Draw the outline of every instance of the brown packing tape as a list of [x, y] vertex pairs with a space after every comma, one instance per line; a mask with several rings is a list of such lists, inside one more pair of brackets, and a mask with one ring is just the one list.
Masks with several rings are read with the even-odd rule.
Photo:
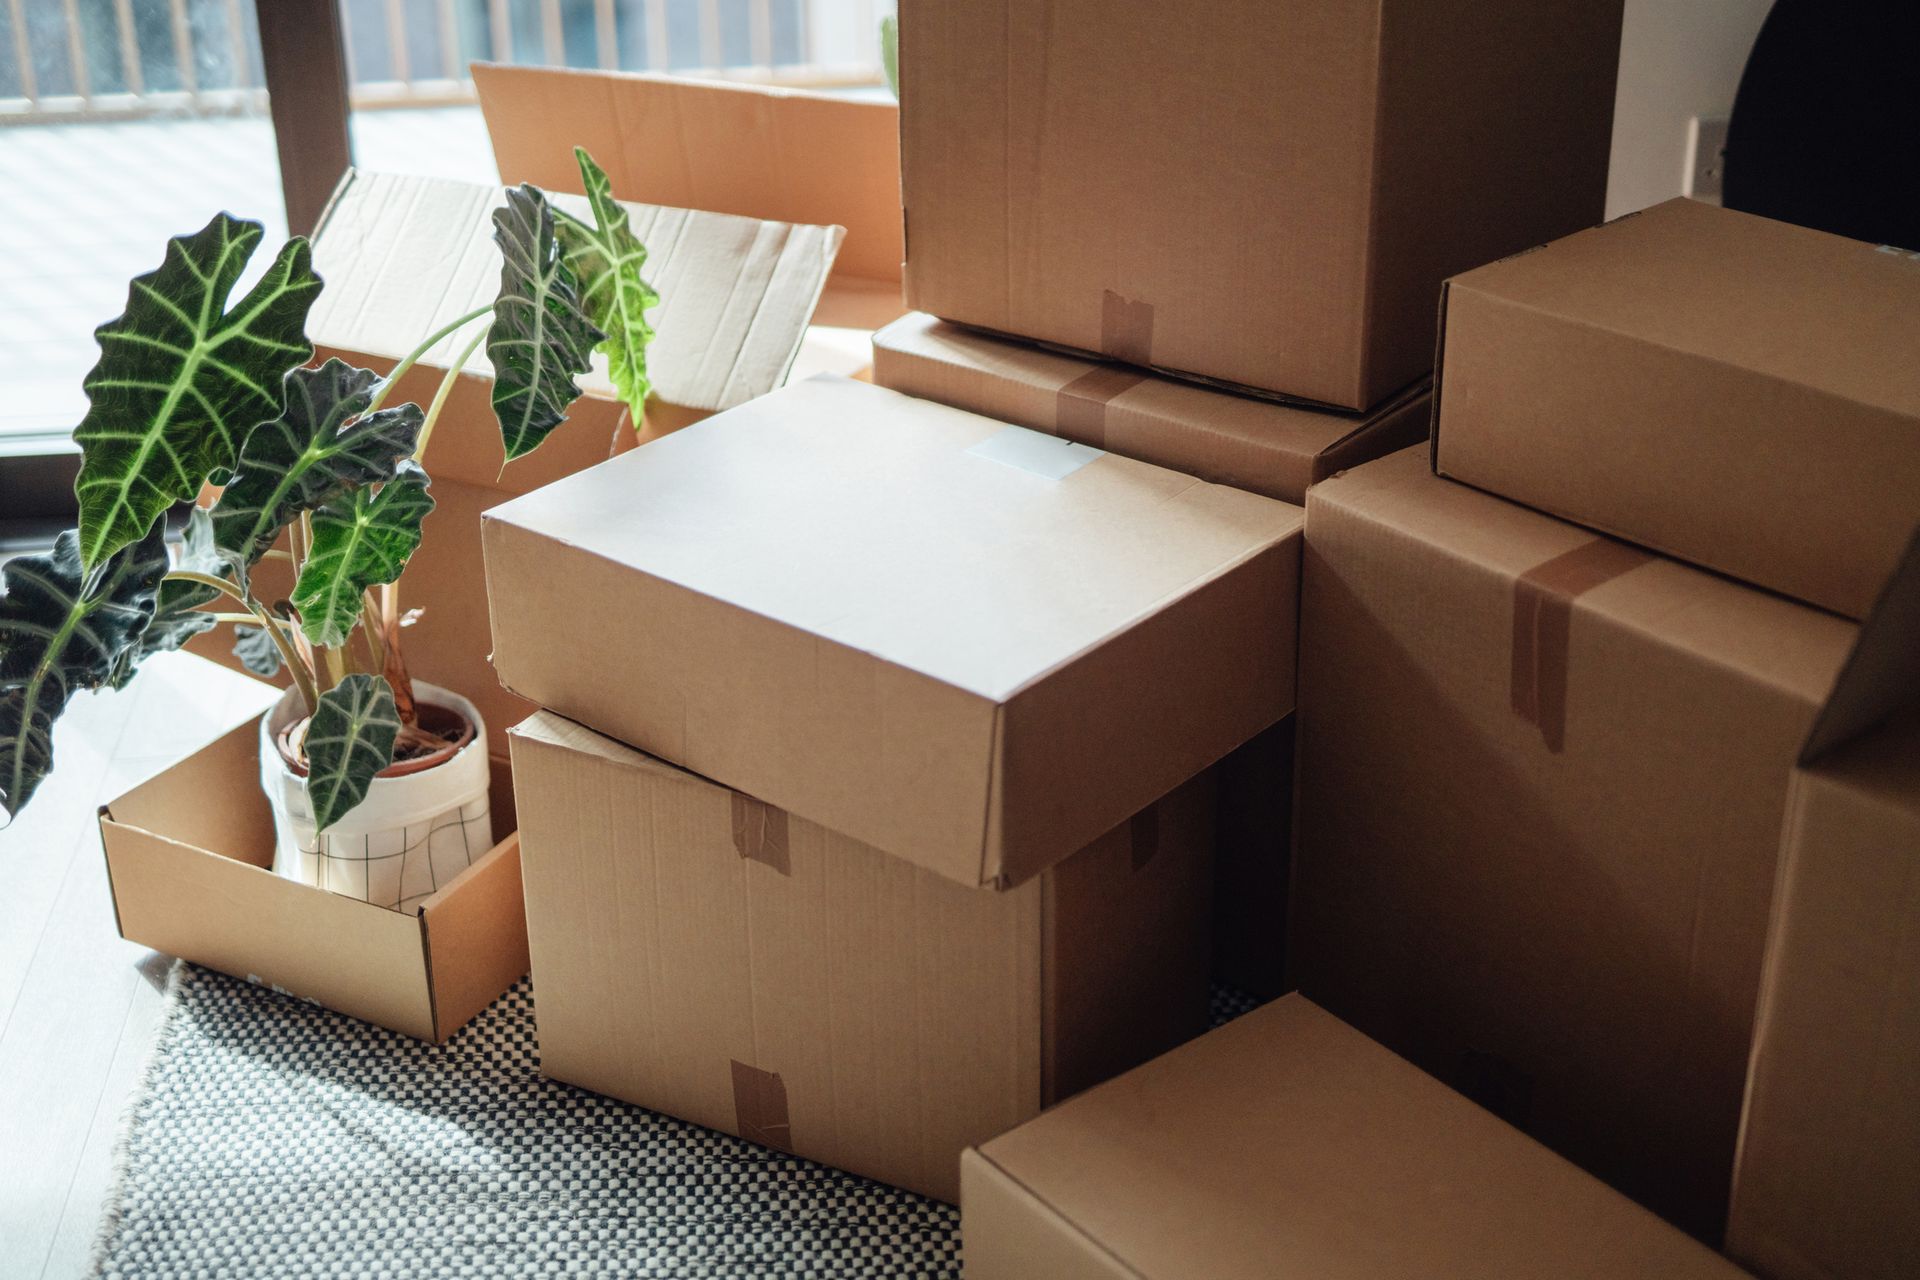
[[788, 1113], [786, 1089], [780, 1075], [730, 1060], [738, 1136], [746, 1140], [791, 1153], [793, 1149]]
[[1538, 727], [1549, 750], [1558, 754], [1564, 746], [1571, 608], [1576, 598], [1652, 560], [1650, 554], [1605, 538], [1597, 538], [1540, 564], [1519, 577], [1515, 582], [1511, 668], [1511, 699], [1514, 712]]
[[1101, 335], [1101, 352], [1114, 359], [1140, 365], [1151, 365], [1155, 309], [1146, 302], [1127, 298], [1111, 290], [1103, 292]]
[[1106, 406], [1120, 394], [1144, 381], [1147, 375], [1132, 369], [1115, 365], [1101, 365], [1090, 370], [1061, 387], [1056, 396], [1056, 434], [1103, 450], [1106, 446]]
[[783, 875], [791, 875], [791, 868], [788, 839], [788, 819], [785, 811], [738, 792], [732, 792], [732, 830], [734, 846], [743, 858], [765, 864]]
[[1159, 805], [1138, 812], [1130, 821], [1131, 864], [1135, 871], [1141, 870], [1151, 862], [1159, 851]]

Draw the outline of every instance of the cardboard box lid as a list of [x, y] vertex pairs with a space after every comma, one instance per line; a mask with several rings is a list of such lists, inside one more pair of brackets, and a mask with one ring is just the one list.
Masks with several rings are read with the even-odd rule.
[[1680, 197], [1649, 209], [1456, 276], [1448, 288], [1501, 299], [1538, 312], [1833, 394], [1842, 399], [1920, 416], [1920, 361], [1912, 360], [1912, 334], [1920, 329], [1920, 260], [1828, 234]]
[[1689, 200], [1677, 199], [1449, 280], [1432, 456], [1438, 473], [1853, 617], [1864, 616], [1920, 517], [1920, 368], [1912, 336], [1920, 331], [1920, 257]]
[[895, 104], [775, 87], [657, 75], [474, 63], [473, 79], [504, 183], [531, 182], [549, 191], [578, 191], [581, 184], [571, 148], [583, 145], [608, 174], [614, 194], [625, 200], [797, 223], [841, 226], [846, 232], [834, 274], [898, 284], [904, 252], [899, 193], [899, 110]]
[[1424, 381], [1368, 413], [1348, 413], [1244, 396], [969, 329], [916, 312], [874, 334], [874, 379], [878, 385], [1038, 430], [1285, 501], [1300, 502], [1310, 484], [1342, 468], [1412, 445], [1426, 436], [1429, 412]]
[[1017, 882], [1083, 847], [1290, 710], [1301, 509], [848, 380], [813, 378], [490, 511], [484, 521], [496, 668], [504, 684], [535, 702], [687, 768], [968, 884]]
[[[769, 222], [717, 213], [627, 203], [631, 227], [650, 252], [643, 274], [662, 299], [649, 315], [657, 333], [647, 352], [655, 398], [684, 409], [714, 411], [741, 404], [781, 384], [794, 358], [844, 234], [839, 228]], [[314, 265], [327, 284], [309, 317], [308, 331], [316, 345], [395, 360], [446, 322], [493, 300], [499, 286], [500, 257], [492, 238], [491, 210], [504, 205], [504, 188], [439, 179], [349, 171], [314, 235]], [[465, 329], [430, 349], [421, 363], [445, 368], [472, 335]], [[580, 380], [588, 395], [613, 399], [602, 356], [595, 354], [593, 371]], [[584, 197], [553, 193], [555, 207], [590, 217]], [[480, 378], [492, 375], [482, 348], [466, 367]]]
[[1894, 1279], [1911, 1275], [1920, 1259], [1920, 1219], [1912, 1211], [1920, 1186], [1920, 1144], [1889, 1136], [1920, 1134], [1920, 917], [1920, 598], [1920, 537], [1915, 538], [1875, 609], [1812, 732], [1793, 782], [1755, 1034], [1727, 1237], [1729, 1253], [1778, 1280]]
[[1256, 1280], [1280, 1274], [1358, 1280], [1381, 1276], [1568, 1277], [1740, 1277], [1735, 1267], [1297, 995], [1290, 995], [1075, 1099], [968, 1153], [963, 1171], [963, 1217], [968, 1274], [988, 1278], [1031, 1274], [997, 1248], [1002, 1233], [1037, 1214], [1077, 1237], [1084, 1261], [1059, 1275], [1159, 1279], [1202, 1274], [1224, 1280]]

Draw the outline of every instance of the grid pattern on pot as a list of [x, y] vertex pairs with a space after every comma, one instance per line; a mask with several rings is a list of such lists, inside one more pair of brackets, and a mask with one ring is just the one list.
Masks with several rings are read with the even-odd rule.
[[417, 911], [421, 903], [471, 864], [472, 860], [492, 847], [490, 801], [484, 793], [480, 798], [421, 823], [364, 834], [328, 832], [302, 851], [304, 878], [332, 892], [409, 912]]
[[[959, 1275], [958, 1212], [948, 1206], [539, 1077], [531, 986], [525, 979], [442, 1047], [427, 1045], [202, 969], [182, 965], [149, 1071], [131, 1108], [93, 1265], [95, 1276], [344, 1276], [951, 1277]], [[1245, 997], [1217, 991], [1214, 1017], [1221, 1022], [1253, 1007]]]

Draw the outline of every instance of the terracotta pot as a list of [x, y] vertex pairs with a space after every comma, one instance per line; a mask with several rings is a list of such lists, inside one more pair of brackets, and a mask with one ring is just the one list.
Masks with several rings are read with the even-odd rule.
[[449, 748], [384, 769], [371, 783], [366, 797], [324, 833], [316, 833], [305, 787], [305, 769], [291, 747], [307, 718], [297, 692], [292, 690], [260, 721], [261, 783], [273, 807], [277, 832], [275, 871], [284, 876], [391, 909], [412, 910], [492, 845], [488, 763], [484, 722], [472, 702], [440, 687], [414, 682], [424, 724], [437, 733], [458, 735]]

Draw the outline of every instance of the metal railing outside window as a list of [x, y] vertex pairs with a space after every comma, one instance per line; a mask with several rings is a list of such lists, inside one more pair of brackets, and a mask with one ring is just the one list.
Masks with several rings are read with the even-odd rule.
[[[355, 108], [469, 102], [473, 92], [465, 68], [473, 60], [610, 69], [714, 74], [791, 84], [875, 83], [879, 78], [878, 26], [892, 0], [340, 0]], [[0, 125], [129, 118], [165, 114], [257, 113], [265, 104], [253, 0], [0, 0]]]

